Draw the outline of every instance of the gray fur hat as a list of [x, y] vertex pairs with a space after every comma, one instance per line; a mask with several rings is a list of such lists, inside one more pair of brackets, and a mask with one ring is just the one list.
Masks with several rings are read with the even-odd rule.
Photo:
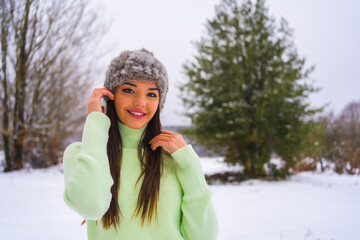
[[132, 51], [124, 51], [117, 57], [113, 59], [106, 73], [106, 79], [104, 83], [104, 87], [111, 91], [114, 95], [115, 94], [117, 87], [129, 81], [143, 81], [154, 82], [160, 90], [159, 110], [162, 110], [166, 97], [168, 90], [168, 77], [167, 72], [163, 64], [159, 60], [154, 57], [153, 53], [143, 48], [143, 49]]

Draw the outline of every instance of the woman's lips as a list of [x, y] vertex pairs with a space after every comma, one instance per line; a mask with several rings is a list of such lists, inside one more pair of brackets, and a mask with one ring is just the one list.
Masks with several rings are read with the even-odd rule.
[[[139, 119], [140, 119], [144, 118], [146, 114], [142, 112], [136, 111], [127, 110], [127, 111], [130, 115], [131, 116], [134, 118]], [[137, 114], [143, 114], [141, 115], [135, 115]]]

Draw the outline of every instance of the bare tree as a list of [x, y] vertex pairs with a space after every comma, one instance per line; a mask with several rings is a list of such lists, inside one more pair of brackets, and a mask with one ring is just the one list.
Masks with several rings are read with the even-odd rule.
[[360, 102], [350, 102], [344, 109], [341, 113], [337, 120], [337, 127], [340, 133], [341, 159], [340, 164], [337, 164], [337, 172], [347, 171], [350, 175], [355, 173], [355, 169], [360, 168]]
[[0, 92], [2, 119], [2, 128], [1, 132], [5, 157], [5, 172], [23, 168], [25, 162], [37, 167], [46, 167], [58, 163], [61, 152], [64, 147], [64, 142], [83, 121], [86, 115], [84, 108], [85, 99], [84, 94], [91, 86], [96, 75], [96, 59], [100, 53], [93, 50], [98, 43], [106, 28], [98, 23], [96, 11], [91, 11], [86, 1], [67, 0], [63, 1], [50, 0], [0, 0], [1, 26], [1, 68], [0, 79], [3, 87]]
[[[9, 94], [8, 89], [10, 90], [8, 86], [8, 70], [7, 72], [8, 67], [7, 63], [8, 55], [8, 43], [10, 32], [10, 22], [12, 9], [10, 9], [10, 4], [5, 4], [5, 0], [0, 0], [0, 5], [1, 37], [1, 81], [3, 91], [1, 93], [1, 107], [2, 117], [2, 124], [3, 128], [1, 132], [3, 139], [3, 146], [5, 154], [5, 159], [10, 159], [9, 140], [10, 132], [8, 131], [9, 127], [9, 114], [10, 110], [8, 107], [9, 98]], [[11, 163], [8, 161], [6, 161], [5, 169], [11, 169]]]
[[322, 164], [322, 160], [325, 159], [334, 163], [336, 172], [341, 174], [345, 172], [349, 174], [356, 174], [358, 169], [360, 168], [360, 101], [349, 103], [341, 112], [337, 117], [331, 111], [329, 114], [321, 116], [317, 121], [320, 125], [318, 131], [314, 133], [313, 140], [317, 142], [315, 151], [310, 155]]

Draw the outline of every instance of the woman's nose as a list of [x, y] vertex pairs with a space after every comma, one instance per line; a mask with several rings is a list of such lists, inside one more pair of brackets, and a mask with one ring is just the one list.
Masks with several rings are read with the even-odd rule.
[[146, 105], [146, 100], [144, 96], [138, 95], [137, 95], [134, 100], [134, 104], [135, 106], [139, 106], [142, 107]]

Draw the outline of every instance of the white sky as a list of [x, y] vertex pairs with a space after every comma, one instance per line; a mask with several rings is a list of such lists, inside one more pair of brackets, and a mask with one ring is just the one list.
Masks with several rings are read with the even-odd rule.
[[[179, 114], [184, 110], [179, 96], [180, 92], [177, 88], [177, 84], [186, 81], [182, 65], [196, 53], [192, 42], [198, 41], [205, 33], [205, 27], [206, 19], [212, 18], [215, 14], [214, 7], [220, 0], [184, 0], [180, 1], [168, 0], [140, 0], [124, 1], [109, 0], [96, 2], [101, 17], [108, 19], [113, 18], [113, 25], [104, 37], [104, 45], [112, 50], [99, 64], [103, 67], [103, 77], [110, 61], [124, 50], [134, 50], [144, 47], [152, 51], [155, 55], [165, 66], [168, 72], [170, 85], [164, 109], [161, 116], [163, 125], [177, 125], [190, 124], [190, 120]], [[310, 75], [315, 81], [315, 86], [322, 88], [321, 92], [311, 95], [310, 101], [313, 106], [319, 106], [330, 103], [326, 111], [333, 110], [337, 113], [351, 101], [360, 100], [359, 92], [360, 86], [360, 48], [356, 45], [360, 43], [360, 15], [358, 11], [360, 7], [360, 1], [350, 0], [269, 0], [265, 2], [269, 9], [269, 14], [279, 20], [282, 16], [289, 22], [289, 26], [294, 29], [295, 45], [300, 55], [306, 57], [308, 65], [316, 65], [315, 71]], [[101, 87], [105, 78], [100, 78], [95, 87]]]

